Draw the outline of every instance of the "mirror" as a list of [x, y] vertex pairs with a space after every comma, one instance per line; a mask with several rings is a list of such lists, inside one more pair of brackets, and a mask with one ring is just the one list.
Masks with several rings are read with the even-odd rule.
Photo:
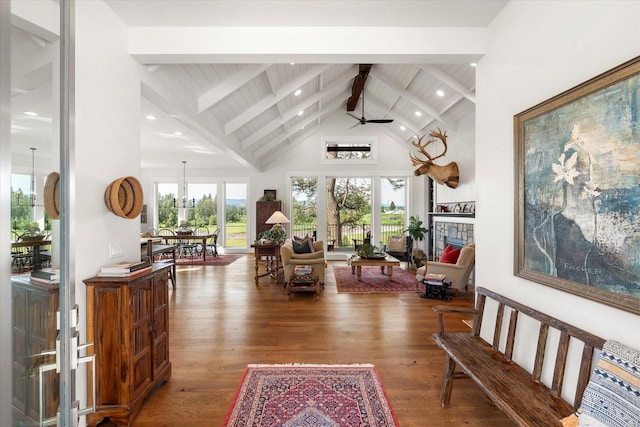
[[[42, 278], [36, 275], [36, 271], [59, 265], [60, 239], [59, 220], [51, 219], [45, 212], [45, 181], [50, 172], [59, 170], [59, 59], [59, 8], [55, 2], [28, 2], [12, 0], [10, 36], [11, 98], [10, 102], [11, 120], [11, 222], [11, 300], [2, 302], [4, 311], [11, 304], [11, 348], [2, 349], [2, 357], [12, 358], [12, 425], [43, 425], [41, 420], [55, 417], [60, 405], [60, 381], [55, 369], [44, 373], [41, 381], [38, 367], [53, 363], [55, 357], [41, 353], [54, 349], [57, 335], [56, 315], [59, 305], [59, 280], [54, 277]], [[41, 391], [44, 398], [40, 405]]]

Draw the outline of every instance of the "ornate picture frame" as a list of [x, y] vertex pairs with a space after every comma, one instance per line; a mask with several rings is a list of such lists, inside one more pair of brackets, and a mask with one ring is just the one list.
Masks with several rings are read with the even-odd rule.
[[515, 252], [514, 275], [625, 310], [640, 314], [640, 59], [637, 57], [533, 107], [514, 116], [515, 163], [516, 173]]

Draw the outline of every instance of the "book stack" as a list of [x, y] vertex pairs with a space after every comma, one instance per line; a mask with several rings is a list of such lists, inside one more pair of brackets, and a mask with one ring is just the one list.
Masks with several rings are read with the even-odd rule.
[[446, 276], [443, 274], [434, 274], [426, 273], [421, 283], [425, 285], [425, 292], [421, 296], [422, 298], [426, 298], [442, 300], [449, 301], [450, 299], [447, 293], [447, 288], [451, 285], [446, 280]]
[[423, 283], [438, 284], [442, 284], [446, 279], [446, 278], [445, 274], [436, 274], [426, 273], [423, 279]]
[[152, 268], [150, 263], [143, 261], [136, 262], [122, 262], [101, 267], [100, 271], [96, 276], [103, 277], [128, 277], [144, 273], [151, 270]]
[[58, 284], [60, 280], [59, 270], [50, 268], [42, 268], [44, 269], [36, 270], [32, 271], [30, 275], [30, 280], [32, 283], [51, 284]]
[[313, 266], [309, 265], [295, 265], [293, 274], [296, 275], [311, 275], [313, 272]]

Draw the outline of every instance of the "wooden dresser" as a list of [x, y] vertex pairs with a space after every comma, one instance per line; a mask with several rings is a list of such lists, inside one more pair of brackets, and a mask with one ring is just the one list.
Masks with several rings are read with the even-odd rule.
[[[154, 264], [151, 271], [131, 277], [95, 277], [85, 280], [87, 304], [87, 342], [94, 342], [93, 350], [96, 355], [96, 413], [87, 416], [88, 426], [94, 426], [107, 417], [117, 425], [130, 425], [141, 408], [144, 400], [154, 387], [168, 380], [172, 374], [169, 353], [168, 282], [170, 264]], [[89, 378], [89, 390], [91, 390], [91, 378]]]
[[281, 201], [256, 201], [256, 237], [258, 238], [262, 232], [271, 228], [274, 224], [264, 224], [274, 212], [282, 209], [282, 205]]
[[[55, 356], [44, 356], [39, 353], [50, 350], [55, 350], [57, 333], [56, 314], [59, 304], [59, 284], [48, 285], [30, 282], [29, 274], [11, 277], [12, 286], [13, 354], [13, 404], [15, 421], [20, 425], [37, 425], [40, 417], [38, 368], [41, 365], [55, 362]], [[45, 373], [44, 382], [44, 418], [55, 417], [59, 404], [59, 376], [54, 371]]]

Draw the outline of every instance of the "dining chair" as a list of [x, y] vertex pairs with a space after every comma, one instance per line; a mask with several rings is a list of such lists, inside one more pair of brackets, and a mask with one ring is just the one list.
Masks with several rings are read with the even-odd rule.
[[217, 227], [216, 229], [208, 240], [206, 246], [206, 250], [210, 250], [212, 256], [218, 256], [217, 245], [217, 241], [219, 233], [219, 229]]
[[[197, 255], [200, 256], [202, 255], [203, 251], [206, 251], [208, 243], [207, 241], [204, 246], [204, 248], [201, 242], [193, 242], [193, 246], [194, 246], [193, 250], [195, 250]], [[200, 235], [204, 236], [210, 234], [208, 227], [204, 226], [199, 226], [194, 229], [193, 234], [196, 235]]]
[[[166, 228], [159, 228], [157, 232], [159, 237], [166, 236], [176, 236], [176, 234], [173, 230]], [[173, 241], [168, 241], [165, 243], [170, 244], [178, 244], [178, 257], [180, 253], [179, 248], [179, 242], [176, 242], [172, 240]], [[168, 256], [168, 255], [164, 253], [160, 256], [163, 257]]]
[[[23, 246], [21, 247], [16, 247], [11, 249], [12, 263], [12, 270], [14, 269], [19, 275], [25, 271], [30, 271], [32, 267], [32, 258], [33, 260], [32, 248], [27, 246]], [[19, 235], [17, 232], [12, 232], [13, 241], [17, 243], [23, 242], [23, 235]]]

